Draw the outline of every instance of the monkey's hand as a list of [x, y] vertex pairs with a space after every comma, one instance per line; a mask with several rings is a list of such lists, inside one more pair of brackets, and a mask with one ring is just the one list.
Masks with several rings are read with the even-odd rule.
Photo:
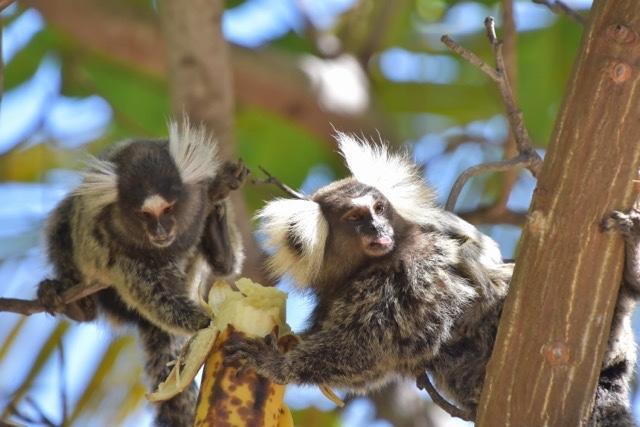
[[236, 162], [227, 161], [223, 164], [220, 171], [215, 179], [212, 183], [209, 189], [209, 195], [210, 201], [215, 202], [223, 199], [227, 197], [231, 191], [235, 190], [241, 187], [250, 171], [246, 166], [241, 159]]
[[238, 341], [229, 342], [225, 347], [225, 359], [232, 362], [236, 361], [243, 362], [246, 368], [252, 368], [259, 374], [279, 384], [286, 384], [290, 382], [286, 375], [285, 362], [285, 356], [279, 352], [277, 345], [277, 340], [273, 335], [269, 335], [264, 338], [249, 339]]
[[602, 221], [602, 228], [606, 231], [615, 231], [620, 232], [623, 236], [640, 238], [640, 212], [632, 208], [629, 212], [614, 211]]
[[61, 280], [51, 279], [46, 279], [39, 283], [37, 294], [37, 300], [44, 308], [46, 312], [52, 315], [57, 314], [64, 314], [70, 318], [79, 321], [90, 321], [95, 319], [97, 315], [97, 311], [95, 301], [91, 296], [83, 298], [66, 305], [62, 298], [63, 293], [73, 285]]
[[614, 211], [602, 221], [602, 228], [606, 231], [616, 231], [622, 234], [625, 239], [626, 247], [626, 262], [624, 278], [627, 285], [631, 287], [636, 293], [640, 293], [640, 213], [637, 209], [633, 208], [627, 212]]

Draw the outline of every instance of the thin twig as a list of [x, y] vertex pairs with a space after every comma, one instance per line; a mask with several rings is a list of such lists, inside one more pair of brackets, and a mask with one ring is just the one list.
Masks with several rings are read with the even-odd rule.
[[434, 403], [436, 404], [450, 415], [467, 421], [474, 421], [473, 415], [467, 411], [461, 409], [452, 404], [442, 397], [432, 384], [427, 374], [425, 373], [418, 377], [417, 385], [419, 389], [425, 389]]
[[516, 142], [518, 155], [512, 159], [475, 166], [463, 172], [456, 182], [449, 196], [446, 206], [448, 210], [453, 210], [462, 187], [469, 178], [480, 173], [510, 170], [514, 168], [525, 167], [536, 177], [542, 167], [542, 160], [535, 150], [524, 123], [523, 115], [516, 103], [509, 79], [505, 70], [505, 63], [502, 51], [502, 43], [498, 38], [495, 31], [495, 23], [493, 17], [486, 17], [485, 24], [486, 33], [494, 54], [496, 64], [496, 68], [492, 68], [473, 53], [464, 48], [445, 34], [442, 38], [443, 43], [451, 50], [484, 72], [496, 82], [506, 109], [506, 115]]
[[[517, 60], [517, 40], [518, 36], [514, 13], [514, 0], [501, 0], [502, 18], [502, 36], [503, 44], [502, 53], [504, 57], [504, 69], [505, 77], [510, 81], [514, 99], [517, 103], [517, 79], [518, 75]], [[506, 206], [513, 188], [518, 178], [518, 171], [514, 169], [503, 173], [499, 192], [493, 206], [487, 211], [497, 215], [507, 212]], [[503, 159], [510, 159], [518, 154], [516, 142], [513, 131], [510, 128], [507, 138], [504, 143]]]
[[[38, 300], [29, 300], [9, 298], [0, 298], [0, 312], [12, 312], [24, 315], [29, 315], [37, 313], [44, 312], [45, 308], [40, 304]], [[96, 281], [89, 286], [78, 285], [71, 288], [62, 293], [61, 297], [64, 304], [68, 304], [95, 293], [110, 286]]]
[[584, 16], [583, 16], [560, 0], [532, 0], [534, 3], [546, 6], [548, 8], [553, 12], [559, 14], [563, 14], [574, 20], [576, 22], [582, 25], [586, 25], [586, 20]]
[[484, 163], [470, 167], [461, 173], [456, 180], [449, 194], [445, 207], [446, 210], [453, 211], [459, 195], [467, 181], [474, 176], [485, 173], [492, 172], [500, 172], [510, 170], [519, 167], [528, 167], [532, 161], [531, 156], [525, 155], [519, 155], [511, 159]]
[[259, 165], [259, 169], [268, 177], [263, 180], [253, 180], [253, 184], [269, 184], [274, 185], [290, 196], [295, 198], [305, 200], [309, 198], [307, 196], [295, 190], [288, 186], [272, 175], [265, 169]]
[[459, 55], [473, 65], [477, 67], [486, 74], [493, 80], [497, 82], [500, 80], [500, 77], [496, 70], [485, 62], [474, 53], [464, 48], [452, 39], [447, 35], [443, 35], [440, 40], [451, 50]]

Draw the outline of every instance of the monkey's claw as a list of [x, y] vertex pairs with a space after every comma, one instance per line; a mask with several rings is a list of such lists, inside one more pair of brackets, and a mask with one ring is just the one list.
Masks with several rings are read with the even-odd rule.
[[427, 372], [419, 374], [416, 378], [416, 387], [420, 390], [424, 390], [427, 388], [428, 378], [426, 373]]
[[631, 209], [628, 213], [617, 211], [612, 212], [600, 223], [604, 231], [616, 231], [621, 233], [626, 236], [636, 235], [635, 236], [640, 235], [640, 212]]

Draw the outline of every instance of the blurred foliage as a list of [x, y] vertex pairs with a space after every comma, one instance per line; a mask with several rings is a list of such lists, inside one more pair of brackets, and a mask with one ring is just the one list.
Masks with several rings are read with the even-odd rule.
[[[470, 122], [487, 120], [502, 112], [503, 107], [496, 88], [480, 71], [446, 51], [437, 40], [444, 30], [489, 62], [491, 54], [482, 29], [480, 16], [470, 14], [468, 20], [480, 19], [473, 31], [463, 31], [448, 16], [452, 9], [466, 5], [485, 7], [496, 15], [498, 3], [491, 0], [472, 2], [435, 0], [402, 0], [390, 1], [360, 0], [336, 16], [332, 25], [312, 31], [299, 16], [300, 31], [288, 30], [257, 49], [263, 55], [291, 57], [290, 67], [296, 68], [299, 60], [310, 55], [320, 55], [328, 62], [338, 55], [352, 55], [361, 66], [370, 98], [370, 108], [356, 115], [389, 124], [389, 133], [399, 139], [393, 142], [415, 141], [451, 128], [464, 129]], [[77, 98], [98, 95], [108, 102], [113, 114], [101, 133], [88, 142], [87, 151], [96, 152], [122, 138], [164, 136], [170, 111], [166, 82], [163, 77], [144, 71], [138, 64], [119, 61], [106, 52], [91, 50], [57, 27], [46, 25], [5, 66], [5, 95], [29, 82], [47, 56], [52, 55], [60, 62], [62, 79], [60, 95]], [[326, 165], [338, 177], [344, 173], [329, 136], [304, 126], [291, 117], [261, 106], [238, 104], [235, 126], [238, 153], [255, 172], [260, 165], [293, 187], [301, 186], [313, 165]], [[530, 133], [539, 147], [546, 147], [580, 39], [581, 27], [566, 19], [551, 18], [549, 23], [518, 35], [518, 95]], [[120, 337], [97, 349], [97, 362], [70, 402], [68, 425], [136, 425], [147, 419], [141, 414], [145, 390], [140, 381], [140, 357], [130, 337]], [[81, 150], [68, 148], [51, 134], [45, 125], [52, 103], [45, 103], [34, 119], [34, 125], [9, 151], [0, 156], [0, 181], [42, 182], [51, 170], [74, 169], [80, 166]], [[23, 377], [0, 381], [0, 411], [11, 401], [19, 402], [39, 378], [46, 363], [54, 356], [60, 337], [69, 333], [67, 322], [56, 323], [48, 336], [30, 336], [24, 320], [12, 321], [16, 317], [0, 313], [0, 373], [11, 371], [7, 356], [12, 350], [35, 356], [35, 360]], [[385, 50], [398, 47], [416, 53], [447, 55], [457, 64], [457, 76], [446, 84], [423, 81], [392, 81], [381, 66], [380, 57]], [[19, 255], [0, 260], [11, 273], [28, 255], [28, 249], [36, 244], [34, 234], [0, 234], [0, 254], [3, 248], [20, 247]], [[324, 411], [311, 407], [294, 411], [296, 426], [341, 426], [340, 410]], [[109, 8], [145, 22], [155, 19], [155, 0], [119, 0], [109, 3]], [[245, 191], [250, 209], [255, 209], [278, 192], [265, 186], [249, 186]], [[0, 285], [0, 295], [6, 295], [9, 290], [22, 289], [16, 296], [29, 297], [36, 280], [30, 275], [31, 282], [12, 287]], [[485, 199], [495, 197], [501, 180], [495, 177], [484, 181]], [[27, 9], [23, 4], [3, 16], [5, 26], [11, 25]], [[426, 129], [422, 122], [426, 115], [436, 118], [438, 130]], [[252, 0], [226, 1], [227, 9], [246, 7]], [[322, 53], [322, 42], [329, 35], [335, 48], [332, 53]], [[313, 3], [290, 1], [287, 7], [295, 9], [301, 3]], [[495, 156], [495, 145], [486, 155]], [[67, 366], [68, 375], [76, 368]], [[475, 157], [473, 164], [484, 160]]]

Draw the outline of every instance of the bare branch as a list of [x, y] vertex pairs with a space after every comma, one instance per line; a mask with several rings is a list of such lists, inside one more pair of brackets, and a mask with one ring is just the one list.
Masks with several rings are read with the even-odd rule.
[[474, 176], [485, 173], [492, 172], [501, 172], [522, 167], [530, 167], [530, 164], [535, 160], [529, 155], [523, 155], [521, 154], [511, 159], [493, 162], [483, 163], [469, 168], [462, 172], [455, 182], [451, 190], [445, 206], [445, 209], [449, 211], [453, 211], [458, 198], [461, 191], [467, 181]]
[[546, 6], [548, 8], [553, 12], [557, 14], [563, 14], [567, 16], [576, 22], [582, 25], [586, 25], [586, 20], [584, 16], [583, 16], [560, 0], [532, 0], [534, 3]]
[[474, 421], [474, 416], [470, 413], [459, 408], [452, 404], [442, 397], [432, 384], [427, 374], [425, 372], [417, 378], [417, 387], [420, 389], [425, 389], [434, 403], [436, 404], [450, 415], [467, 421]]
[[512, 159], [475, 166], [463, 172], [454, 185], [447, 201], [447, 210], [453, 210], [462, 187], [469, 178], [480, 173], [489, 172], [505, 171], [520, 167], [526, 167], [536, 177], [541, 168], [542, 160], [535, 150], [524, 123], [523, 115], [516, 103], [509, 79], [507, 75], [502, 49], [502, 43], [498, 38], [495, 31], [495, 23], [493, 17], [486, 17], [485, 22], [485, 27], [488, 39], [492, 47], [497, 68], [492, 68], [474, 54], [461, 46], [446, 35], [442, 37], [442, 41], [447, 47], [484, 72], [497, 83], [506, 111], [507, 118], [517, 146], [518, 155]]
[[[517, 103], [517, 84], [518, 78], [517, 55], [517, 40], [518, 36], [514, 13], [514, 0], [501, 0], [502, 18], [502, 38], [503, 42], [502, 53], [504, 57], [504, 69], [505, 77], [510, 81], [514, 99]], [[500, 189], [492, 210], [503, 214], [506, 210], [506, 206], [512, 190], [518, 178], [518, 172], [516, 169], [504, 172], [501, 181]], [[516, 142], [513, 131], [511, 129], [504, 144], [503, 158], [506, 159], [512, 158], [518, 154]]]
[[527, 218], [527, 212], [518, 212], [503, 208], [502, 206], [489, 206], [485, 207], [481, 207], [470, 211], [458, 213], [458, 216], [473, 224], [506, 224], [518, 226], [523, 226]]
[[[36, 300], [29, 300], [9, 298], [0, 298], [0, 312], [12, 312], [24, 315], [29, 315], [45, 311], [45, 308]], [[102, 283], [96, 282], [88, 286], [78, 285], [71, 288], [64, 292], [61, 297], [64, 303], [67, 304], [71, 303], [77, 300], [88, 296], [106, 288], [110, 286]]]
[[259, 169], [268, 177], [263, 180], [253, 180], [252, 182], [255, 184], [269, 184], [274, 185], [280, 189], [288, 195], [294, 198], [304, 200], [308, 199], [307, 196], [293, 189], [287, 185], [282, 182], [271, 174], [265, 169], [259, 165]]
[[474, 53], [466, 49], [460, 45], [452, 39], [447, 35], [443, 35], [440, 40], [451, 50], [459, 55], [473, 65], [477, 67], [486, 74], [493, 80], [497, 82], [500, 80], [500, 77], [496, 70], [485, 62]]

